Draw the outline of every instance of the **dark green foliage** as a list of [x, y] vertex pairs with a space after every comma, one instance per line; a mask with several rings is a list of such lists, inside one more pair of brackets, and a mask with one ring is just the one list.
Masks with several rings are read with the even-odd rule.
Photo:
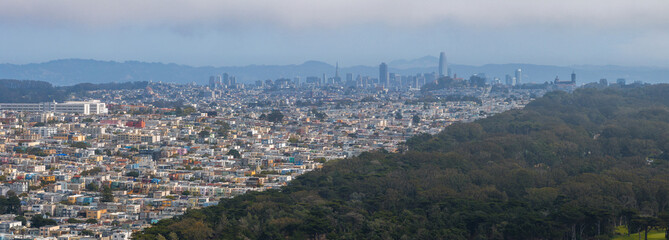
[[97, 174], [103, 171], [102, 170], [100, 167], [94, 167], [93, 169], [89, 170], [82, 171], [81, 174], [83, 176], [90, 176], [88, 175], [92, 176]]
[[24, 150], [18, 149], [17, 149], [16, 153], [26, 153], [38, 156], [45, 156], [49, 155], [45, 153], [41, 148], [34, 147], [30, 147]]
[[140, 172], [138, 171], [128, 171], [125, 175], [129, 177], [134, 177], [136, 178], [140, 176]]
[[64, 101], [68, 94], [65, 90], [56, 88], [53, 87], [50, 83], [41, 81], [36, 81], [4, 80], [0, 80], [0, 102], [15, 103], [28, 103], [54, 101]]
[[78, 84], [73, 86], [57, 87], [52, 86], [52, 84], [43, 81], [21, 80], [14, 80], [0, 79], [0, 102], [11, 103], [23, 103], [46, 102], [53, 101], [62, 102], [68, 99], [68, 96], [75, 94], [81, 94], [87, 91], [107, 89], [107, 90], [130, 89], [142, 89], [147, 87], [149, 82], [137, 82], [115, 83], [96, 84], [86, 83]]
[[655, 227], [667, 226], [669, 203], [669, 96], [669, 85], [658, 85], [636, 89], [606, 90], [583, 89], [571, 94], [560, 92], [549, 93], [520, 110], [513, 110], [471, 123], [453, 124], [437, 135], [420, 134], [406, 141], [409, 150], [401, 154], [393, 154], [382, 151], [364, 153], [357, 157], [326, 162], [323, 169], [300, 176], [283, 189], [251, 193], [221, 201], [218, 206], [190, 211], [183, 216], [162, 221], [134, 237], [138, 239], [154, 239], [158, 234], [183, 239], [486, 239], [583, 239], [610, 238], [616, 226], [625, 226], [632, 232], [644, 232]]
[[231, 155], [236, 159], [242, 158], [241, 157], [241, 155], [238, 150], [234, 149], [230, 149], [226, 155]]
[[412, 119], [412, 123], [415, 125], [419, 124], [421, 120], [419, 116], [417, 115], [413, 115]]
[[90, 147], [92, 146], [88, 143], [84, 142], [73, 142], [75, 143], [71, 143], [70, 146], [72, 147], [85, 149], [89, 147]]
[[138, 89], [144, 89], [150, 84], [146, 81], [134, 81], [136, 82], [110, 83], [101, 83], [97, 84], [87, 83], [82, 83], [67, 87], [69, 91], [74, 92], [80, 92], [98, 90], [115, 90]]
[[102, 187], [101, 193], [101, 197], [100, 201], [103, 202], [113, 202], [114, 200], [114, 196], [112, 191], [110, 187], [106, 185]]
[[84, 221], [76, 219], [77, 218], [68, 218], [67, 221], [69, 223], [83, 223]]
[[273, 110], [271, 113], [266, 116], [266, 120], [270, 122], [279, 123], [283, 120], [284, 115], [278, 110]]
[[23, 226], [26, 226], [28, 220], [26, 220], [28, 219], [24, 216], [19, 215], [15, 217], [14, 220], [19, 221], [21, 221]]
[[321, 121], [325, 120], [327, 118], [327, 114], [322, 112], [320, 112], [315, 108], [314, 107], [311, 111], [311, 112], [315, 118]]
[[20, 212], [21, 202], [19, 198], [12, 192], [11, 196], [6, 197], [4, 196], [0, 196], [0, 214], [17, 214]]
[[97, 183], [93, 182], [90, 183], [85, 186], [85, 187], [87, 191], [93, 191], [95, 192], [99, 190], [99, 187]]
[[220, 126], [216, 132], [216, 134], [220, 137], [224, 137], [225, 139], [228, 135], [231, 128], [231, 127], [229, 124], [229, 123], [218, 120], [217, 122], [216, 120], [216, 124]]
[[198, 135], [201, 138], [205, 138], [211, 135], [211, 133], [209, 131], [203, 130], [199, 132]]
[[486, 83], [486, 78], [480, 76], [474, 75], [469, 78], [469, 84], [472, 86], [480, 87], [484, 87]]
[[396, 111], [395, 114], [395, 119], [400, 120], [403, 118], [401, 111]]
[[50, 226], [57, 225], [57, 223], [56, 221], [52, 219], [44, 218], [43, 215], [37, 214], [38, 215], [34, 215], [30, 220], [31, 224], [31, 227], [35, 228], [39, 228], [43, 226]]
[[178, 116], [188, 116], [192, 114], [197, 112], [197, 110], [192, 106], [177, 106], [173, 114], [177, 115]]

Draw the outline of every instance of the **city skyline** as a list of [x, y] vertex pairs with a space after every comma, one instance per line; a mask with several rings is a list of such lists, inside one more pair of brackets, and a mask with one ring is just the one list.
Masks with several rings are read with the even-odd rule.
[[47, 239], [173, 240], [238, 239], [628, 239], [669, 237], [669, 148], [666, 131], [669, 127], [669, 23], [668, 0], [510, 0], [361, 0], [169, 0], [0, 0], [0, 240]]

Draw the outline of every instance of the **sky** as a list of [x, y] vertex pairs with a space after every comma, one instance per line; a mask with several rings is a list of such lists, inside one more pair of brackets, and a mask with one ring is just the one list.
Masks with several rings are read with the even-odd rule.
[[48, 0], [1, 0], [0, 5], [0, 63], [25, 64], [72, 58], [120, 61], [132, 60], [150, 62], [174, 63], [195, 66], [231, 66], [280, 64], [298, 64], [312, 59], [330, 63], [339, 62], [341, 66], [370, 65], [401, 59], [412, 59], [446, 52], [450, 63], [480, 65], [491, 63], [525, 63], [567, 66], [576, 65], [612, 65], [669, 67], [669, 1], [663, 0], [508, 0], [217, 0]]

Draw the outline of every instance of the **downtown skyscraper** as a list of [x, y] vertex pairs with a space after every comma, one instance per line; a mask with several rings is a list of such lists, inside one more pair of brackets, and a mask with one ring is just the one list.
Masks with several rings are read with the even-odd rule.
[[384, 62], [382, 62], [379, 66], [379, 84], [381, 84], [385, 86], [385, 87], [389, 87], [390, 86], [389, 79], [390, 81], [389, 76], [388, 67], [386, 63]]
[[439, 61], [439, 77], [444, 77], [449, 75], [448, 72], [447, 60], [446, 57], [445, 52], [441, 52], [440, 54]]

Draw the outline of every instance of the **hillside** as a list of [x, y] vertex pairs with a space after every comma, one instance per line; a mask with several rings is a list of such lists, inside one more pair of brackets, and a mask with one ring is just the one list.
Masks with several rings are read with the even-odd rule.
[[581, 89], [571, 94], [554, 91], [531, 103], [521, 110], [513, 110], [471, 123], [451, 125], [437, 135], [419, 135], [406, 142], [408, 150], [398, 155], [381, 151], [363, 154], [358, 157], [328, 162], [323, 169], [300, 176], [284, 189], [247, 194], [228, 200], [222, 200], [218, 206], [189, 211], [186, 215], [163, 221], [133, 237], [137, 239], [439, 239], [575, 239], [612, 238], [615, 226], [626, 226], [632, 233], [669, 225], [669, 93], [669, 85], [655, 85], [637, 89]]
[[85, 83], [78, 84], [71, 86], [67, 86], [55, 87], [50, 83], [42, 81], [26, 80], [0, 79], [0, 103], [26, 103], [49, 102], [51, 101], [62, 102], [69, 99], [72, 94], [83, 95], [86, 91], [106, 89], [108, 90], [117, 89], [142, 89], [147, 87], [149, 82], [136, 82], [114, 83], [97, 84]]
[[[185, 65], [131, 61], [120, 62], [78, 59], [64, 59], [40, 63], [24, 64], [0, 64], [0, 78], [17, 79], [29, 79], [46, 81], [58, 86], [72, 85], [80, 83], [105, 83], [114, 82], [145, 81], [179, 83], [192, 83], [207, 84], [210, 76], [228, 73], [236, 77], [239, 83], [253, 83], [257, 80], [300, 77], [303, 81], [310, 76], [323, 77], [332, 77], [335, 73], [334, 63], [327, 63], [316, 61], [308, 61], [301, 64], [275, 65], [224, 66], [218, 67], [205, 66], [197, 67]], [[547, 81], [553, 81], [556, 75], [566, 80], [572, 72], [576, 72], [578, 84], [598, 81], [602, 78], [606, 78], [611, 82], [615, 82], [617, 78], [625, 78], [628, 82], [639, 81], [654, 83], [662, 82], [669, 73], [669, 69], [648, 67], [600, 66], [558, 66], [527, 64], [490, 64], [478, 66], [455, 64], [448, 64], [452, 71], [460, 77], [467, 78], [473, 74], [485, 73], [491, 81], [495, 76], [504, 81], [506, 74], [513, 75], [516, 69], [522, 68], [523, 83], [543, 83]], [[407, 76], [412, 76], [421, 73], [428, 73], [437, 72], [438, 58], [428, 56], [411, 60], [398, 60], [389, 62], [389, 72]], [[352, 73], [355, 80], [358, 74], [365, 76], [378, 77], [378, 65], [360, 66], [341, 67], [340, 72], [341, 76], [345, 77], [347, 73]]]

